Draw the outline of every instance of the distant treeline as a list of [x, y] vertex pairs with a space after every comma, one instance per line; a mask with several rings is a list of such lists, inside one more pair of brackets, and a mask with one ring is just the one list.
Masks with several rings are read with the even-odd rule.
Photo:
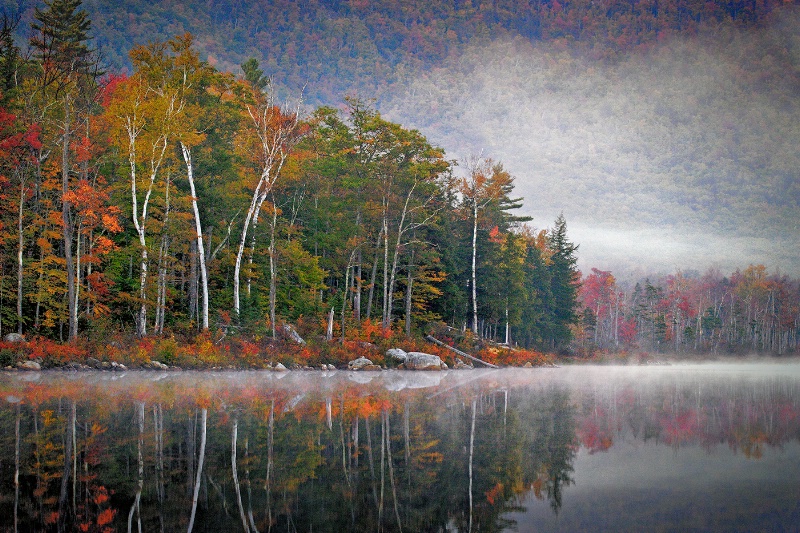
[[779, 354], [796, 353], [800, 331], [800, 281], [778, 273], [769, 274], [763, 265], [753, 265], [725, 277], [713, 268], [704, 274], [679, 272], [656, 280], [646, 279], [626, 289], [619, 286], [611, 272], [595, 269], [582, 280], [580, 299], [583, 311], [576, 343], [584, 351], [589, 353], [596, 349], [615, 350], [636, 348], [664, 353], [768, 353]]

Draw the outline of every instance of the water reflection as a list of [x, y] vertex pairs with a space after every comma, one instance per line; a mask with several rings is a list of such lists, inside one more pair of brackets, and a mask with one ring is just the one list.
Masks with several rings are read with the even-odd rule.
[[[640, 369], [577, 368], [429, 373], [185, 373], [7, 374], [0, 376], [0, 529], [8, 531], [387, 531], [492, 531], [508, 529], [596, 529], [621, 501], [609, 487], [634, 486], [660, 468], [678, 471], [691, 464], [713, 464], [709, 457], [726, 456], [720, 470], [707, 473], [727, 486], [752, 486], [752, 477], [738, 478], [737, 464], [760, 471], [760, 480], [788, 493], [787, 503], [772, 502], [773, 522], [788, 527], [797, 516], [797, 484], [782, 484], [783, 479], [796, 480], [800, 437], [800, 381], [796, 367], [725, 367]], [[639, 513], [670, 530], [670, 517], [654, 514], [665, 505], [651, 497], [637, 499]], [[667, 450], [675, 460], [659, 467], [656, 454]], [[736, 525], [759, 514], [758, 503], [751, 514], [738, 513]], [[717, 512], [711, 500], [705, 513]], [[779, 462], [764, 457], [781, 453]]]

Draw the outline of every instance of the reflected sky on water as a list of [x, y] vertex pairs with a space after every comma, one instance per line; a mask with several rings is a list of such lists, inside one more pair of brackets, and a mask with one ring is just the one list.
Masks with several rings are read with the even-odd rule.
[[800, 364], [710, 364], [663, 367], [581, 367], [431, 372], [250, 372], [0, 373], [0, 531], [98, 531], [125, 530], [264, 531], [554, 531], [793, 530], [800, 521]]

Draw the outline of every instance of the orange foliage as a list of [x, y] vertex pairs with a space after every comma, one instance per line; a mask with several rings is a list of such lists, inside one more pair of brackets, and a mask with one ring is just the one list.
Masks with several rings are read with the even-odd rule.
[[479, 351], [477, 357], [487, 362], [500, 366], [522, 366], [529, 362], [534, 366], [541, 366], [550, 363], [551, 359], [548, 355], [532, 350], [527, 350], [513, 349], [502, 347], [485, 347]]
[[495, 486], [488, 491], [485, 492], [486, 497], [488, 502], [493, 505], [498, 498], [502, 499], [503, 493], [503, 484], [498, 482]]
[[116, 510], [112, 509], [106, 509], [100, 513], [98, 517], [97, 522], [98, 526], [102, 526], [108, 524], [112, 522], [116, 514]]
[[36, 337], [25, 345], [25, 352], [28, 358], [41, 360], [45, 366], [60, 366], [68, 362], [85, 359], [87, 354], [85, 348], [75, 344], [61, 344], [51, 340], [41, 337]]

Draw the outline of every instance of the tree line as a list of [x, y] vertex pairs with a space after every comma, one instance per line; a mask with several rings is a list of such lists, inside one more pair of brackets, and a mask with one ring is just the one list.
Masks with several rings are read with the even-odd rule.
[[779, 272], [770, 274], [764, 265], [751, 265], [726, 277], [713, 267], [703, 274], [696, 272], [678, 272], [655, 279], [646, 278], [630, 286], [618, 283], [612, 272], [594, 269], [582, 279], [579, 300], [583, 308], [575, 341], [584, 351], [640, 349], [663, 353], [771, 353], [779, 355], [797, 352], [800, 327], [800, 281]]
[[549, 230], [535, 230], [513, 212], [523, 204], [513, 195], [514, 179], [499, 162], [477, 156], [457, 165], [420, 133], [384, 119], [367, 101], [351, 98], [343, 109], [321, 107], [308, 111], [300, 102], [292, 106], [280, 103], [255, 58], [241, 64], [242, 76], [220, 71], [200, 59], [191, 34], [132, 48], [130, 75], [103, 72], [90, 38], [91, 23], [79, 0], [50, 0], [35, 10], [28, 49], [22, 50], [14, 43], [15, 21], [5, 17], [0, 38], [0, 182], [0, 331], [71, 341], [81, 338], [107, 339], [110, 333], [189, 336], [205, 331], [259, 338], [277, 337], [282, 321], [297, 323], [306, 332], [345, 337], [349, 329], [371, 323], [410, 334], [436, 320], [477, 336], [546, 349], [564, 349], [571, 340], [579, 278], [575, 245], [569, 241], [563, 216]]

